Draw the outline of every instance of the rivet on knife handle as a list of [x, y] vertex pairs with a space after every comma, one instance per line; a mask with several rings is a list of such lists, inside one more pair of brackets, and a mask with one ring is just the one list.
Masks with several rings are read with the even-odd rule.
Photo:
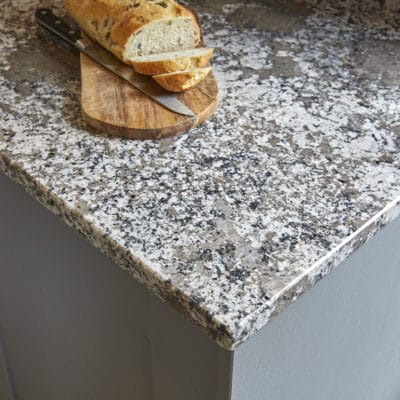
[[35, 18], [38, 23], [45, 28], [53, 33], [57, 35], [75, 47], [77, 41], [80, 39], [80, 31], [72, 27], [67, 24], [61, 19], [55, 16], [50, 9], [44, 8], [40, 8], [35, 11]]

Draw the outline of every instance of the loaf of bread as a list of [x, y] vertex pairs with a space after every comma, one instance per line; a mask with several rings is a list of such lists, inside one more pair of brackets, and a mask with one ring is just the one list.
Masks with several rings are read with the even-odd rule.
[[196, 19], [191, 11], [172, 0], [65, 0], [65, 7], [69, 14], [75, 19], [86, 34], [111, 52], [124, 62], [129, 64], [132, 58], [141, 56], [194, 48], [199, 44], [201, 36], [200, 28]]
[[204, 68], [200, 68], [183, 71], [175, 72], [166, 74], [162, 74], [153, 76], [153, 77], [158, 84], [167, 90], [173, 92], [182, 92], [189, 89], [193, 87], [202, 81], [211, 72], [211, 67], [206, 67]]
[[193, 49], [190, 49], [167, 53], [155, 54], [133, 58], [129, 61], [137, 72], [146, 75], [157, 75], [205, 67], [208, 64], [214, 49], [210, 48], [197, 48]]

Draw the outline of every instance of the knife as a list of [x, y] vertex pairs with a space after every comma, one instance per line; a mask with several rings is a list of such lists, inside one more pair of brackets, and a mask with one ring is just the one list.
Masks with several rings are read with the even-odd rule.
[[169, 110], [179, 114], [195, 118], [196, 114], [174, 95], [164, 90], [148, 77], [135, 72], [132, 67], [127, 66], [112, 54], [99, 45], [81, 37], [80, 30], [69, 25], [53, 14], [52, 10], [45, 8], [38, 8], [35, 13], [35, 19], [43, 27], [62, 38], [66, 42], [73, 46], [105, 68], [115, 74], [158, 103]]

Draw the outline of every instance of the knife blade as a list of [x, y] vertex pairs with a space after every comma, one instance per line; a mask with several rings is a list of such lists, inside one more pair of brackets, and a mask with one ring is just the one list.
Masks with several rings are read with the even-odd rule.
[[124, 80], [158, 103], [169, 110], [175, 113], [191, 117], [196, 117], [196, 114], [173, 94], [168, 92], [163, 89], [148, 77], [137, 73], [130, 67], [121, 62], [119, 59], [99, 45], [81, 37], [81, 33], [79, 29], [71, 26], [53, 14], [52, 10], [45, 8], [40, 8], [35, 11], [35, 18], [38, 23], [45, 28], [58, 36], [104, 67]]

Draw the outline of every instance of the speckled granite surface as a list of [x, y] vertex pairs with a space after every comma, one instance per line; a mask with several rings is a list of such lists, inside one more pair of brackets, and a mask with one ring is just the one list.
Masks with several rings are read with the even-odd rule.
[[[340, 0], [309, 2], [307, 8], [276, 1], [239, 3], [216, 0], [192, 1], [202, 20], [207, 44], [217, 48], [213, 66], [221, 88], [221, 105], [212, 120], [187, 134], [161, 141], [134, 142], [95, 134], [81, 119], [79, 100], [79, 66], [77, 54], [35, 25], [33, 15], [35, 7], [52, 5], [50, 1], [4, 0], [0, 20], [0, 166], [3, 171], [25, 187], [30, 193], [112, 258], [124, 269], [203, 328], [206, 333], [225, 348], [232, 349], [266, 324], [268, 320], [340, 263], [347, 256], [399, 213], [400, 175], [400, 16], [383, 9], [381, 2]], [[61, 3], [57, 0], [53, 8], [61, 14]]]

